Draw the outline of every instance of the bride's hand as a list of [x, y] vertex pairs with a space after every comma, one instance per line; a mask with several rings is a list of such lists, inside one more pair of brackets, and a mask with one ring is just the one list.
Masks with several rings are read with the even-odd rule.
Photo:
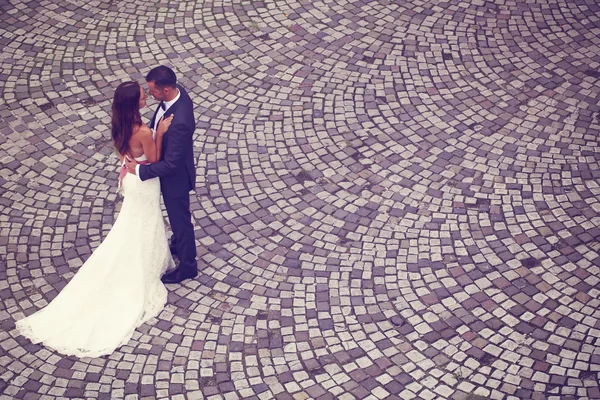
[[171, 114], [169, 117], [165, 118], [163, 116], [159, 122], [157, 129], [157, 135], [164, 135], [168, 129], [174, 117], [174, 114]]
[[124, 158], [125, 163], [128, 174], [129, 173], [136, 175], [136, 165], [138, 164], [134, 158], [129, 154], [126, 154]]

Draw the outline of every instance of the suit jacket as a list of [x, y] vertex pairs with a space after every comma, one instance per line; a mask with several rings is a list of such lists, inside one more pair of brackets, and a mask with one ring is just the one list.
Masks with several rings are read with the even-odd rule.
[[[193, 135], [196, 123], [193, 112], [193, 104], [185, 89], [177, 84], [181, 96], [165, 113], [165, 117], [175, 113], [173, 121], [163, 138], [160, 161], [156, 163], [147, 165], [140, 165], [139, 174], [142, 181], [156, 177], [160, 177], [161, 191], [164, 197], [179, 197], [185, 195], [189, 195], [189, 191], [195, 189], [196, 172], [194, 164], [193, 147]], [[156, 111], [150, 123], [151, 128], [154, 124], [157, 112]]]

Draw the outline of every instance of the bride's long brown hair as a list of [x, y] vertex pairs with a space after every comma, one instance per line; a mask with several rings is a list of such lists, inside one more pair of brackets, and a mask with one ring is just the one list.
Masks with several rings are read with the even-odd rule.
[[139, 104], [141, 93], [140, 85], [136, 82], [131, 81], [120, 84], [115, 91], [112, 107], [111, 135], [116, 149], [121, 155], [125, 155], [129, 150], [129, 141], [132, 135], [134, 125], [141, 125], [142, 121], [139, 109]]

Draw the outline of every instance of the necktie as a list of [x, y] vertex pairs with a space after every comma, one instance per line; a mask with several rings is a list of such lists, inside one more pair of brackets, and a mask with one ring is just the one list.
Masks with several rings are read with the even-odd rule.
[[164, 102], [165, 101], [161, 101], [159, 105], [162, 110], [164, 111], [166, 110], [166, 106]]

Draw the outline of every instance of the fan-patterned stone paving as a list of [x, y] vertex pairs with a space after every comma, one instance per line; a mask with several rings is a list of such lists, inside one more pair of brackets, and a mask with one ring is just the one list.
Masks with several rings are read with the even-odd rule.
[[[88, 1], [10, 0], [0, 5], [0, 211], [0, 399], [600, 399], [600, 171], [600, 7], [594, 0], [556, 1], [303, 1]], [[198, 177], [192, 203], [200, 276], [181, 285], [169, 285], [169, 304], [156, 320], [142, 326], [129, 343], [110, 356], [96, 359], [66, 358], [16, 335], [15, 321], [38, 310], [54, 298], [110, 230], [122, 200], [116, 192], [118, 161], [110, 139], [110, 108], [115, 87], [124, 80], [142, 81], [149, 69], [161, 63], [172, 66], [194, 99], [198, 121], [194, 145]]]

